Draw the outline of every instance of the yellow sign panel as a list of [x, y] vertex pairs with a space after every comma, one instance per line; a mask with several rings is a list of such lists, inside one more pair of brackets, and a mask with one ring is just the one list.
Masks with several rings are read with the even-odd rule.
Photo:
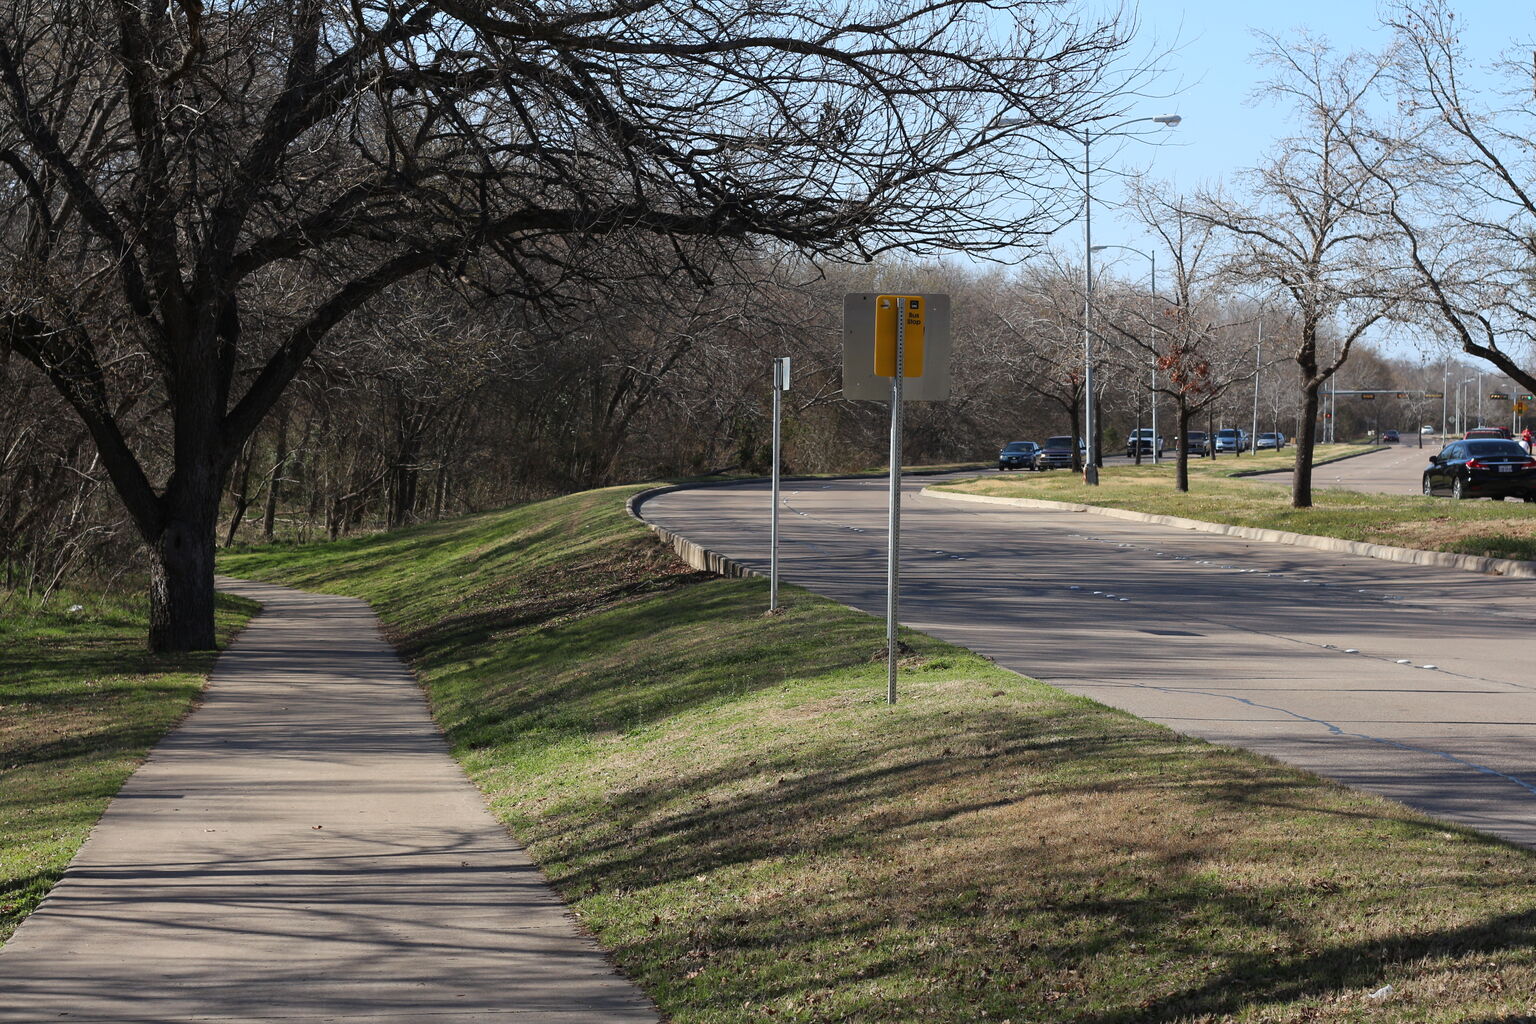
[[924, 300], [922, 296], [906, 295], [881, 295], [876, 298], [874, 372], [877, 376], [894, 377], [896, 372], [897, 333], [899, 317], [905, 317], [903, 375], [906, 378], [920, 378], [924, 373]]

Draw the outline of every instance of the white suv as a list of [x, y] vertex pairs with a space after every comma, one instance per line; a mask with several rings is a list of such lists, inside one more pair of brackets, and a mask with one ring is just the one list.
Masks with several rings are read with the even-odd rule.
[[1139, 428], [1131, 432], [1126, 443], [1126, 456], [1134, 456], [1138, 445], [1143, 454], [1150, 454], [1155, 450], [1157, 455], [1161, 457], [1164, 451], [1164, 439], [1149, 428]]

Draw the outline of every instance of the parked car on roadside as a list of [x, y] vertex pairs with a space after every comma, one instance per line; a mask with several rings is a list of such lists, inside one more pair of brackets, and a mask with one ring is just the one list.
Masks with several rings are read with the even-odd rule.
[[1254, 450], [1273, 450], [1278, 451], [1284, 447], [1286, 440], [1284, 433], [1274, 432], [1266, 432], [1258, 435], [1254, 443]]
[[1216, 430], [1214, 446], [1216, 452], [1239, 452], [1248, 450], [1249, 444], [1246, 432], [1240, 429], [1228, 428]]
[[1203, 457], [1210, 455], [1210, 442], [1208, 434], [1202, 431], [1189, 431], [1187, 436], [1183, 441], [1186, 451], [1190, 454]]
[[1528, 502], [1536, 502], [1536, 461], [1517, 441], [1495, 438], [1452, 441], [1431, 459], [1423, 474], [1423, 493], [1427, 496], [1446, 493], [1454, 499], [1519, 497]]
[[1074, 451], [1078, 453], [1078, 458], [1083, 458], [1084, 446], [1081, 440], [1075, 443], [1071, 436], [1048, 437], [1035, 457], [1035, 469], [1046, 470], [1056, 468], [1072, 468], [1074, 461]]
[[1031, 441], [1013, 441], [1007, 443], [1000, 451], [998, 457], [998, 470], [1003, 471], [1023, 469], [1031, 471], [1035, 469], [1035, 459], [1041, 447], [1038, 443]]
[[1126, 440], [1126, 453], [1128, 457], [1134, 457], [1138, 448], [1144, 456], [1154, 453], [1160, 458], [1164, 451], [1164, 439], [1150, 428], [1139, 428], [1132, 431]]

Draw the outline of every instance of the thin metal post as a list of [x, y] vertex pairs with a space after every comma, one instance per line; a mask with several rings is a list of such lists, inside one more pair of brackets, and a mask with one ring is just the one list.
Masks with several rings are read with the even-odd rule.
[[1085, 309], [1083, 331], [1085, 372], [1084, 377], [1084, 426], [1087, 457], [1083, 469], [1084, 484], [1098, 485], [1096, 413], [1094, 393], [1092, 346], [1093, 282], [1092, 257], [1093, 253], [1091, 221], [1091, 137], [1085, 129], [1083, 137], [1084, 151], [1084, 199]]
[[1148, 256], [1150, 263], [1150, 284], [1153, 302], [1153, 339], [1154, 353], [1152, 373], [1151, 404], [1152, 402], [1151, 425], [1153, 436], [1153, 464], [1158, 465], [1160, 461], [1160, 449], [1157, 420], [1158, 395], [1157, 388], [1157, 358], [1156, 354], [1157, 296], [1156, 249], [1154, 244]]
[[1329, 377], [1329, 432], [1329, 444], [1333, 444], [1338, 438], [1339, 392], [1339, 380], [1337, 375]]
[[782, 397], [785, 373], [782, 359], [775, 359], [773, 377], [772, 440], [772, 468], [771, 479], [772, 503], [770, 525], [770, 611], [778, 611], [779, 571], [779, 531]]
[[1255, 359], [1254, 391], [1251, 439], [1252, 451], [1257, 455], [1258, 424], [1259, 426], [1258, 413], [1260, 386], [1260, 373], [1262, 342], [1263, 322], [1262, 313], [1258, 325]]
[[899, 615], [899, 555], [900, 539], [902, 428], [906, 311], [904, 301], [898, 300], [896, 335], [895, 371], [892, 381], [891, 404], [889, 505], [888, 514], [888, 560], [887, 631], [888, 704], [897, 703], [897, 634]]

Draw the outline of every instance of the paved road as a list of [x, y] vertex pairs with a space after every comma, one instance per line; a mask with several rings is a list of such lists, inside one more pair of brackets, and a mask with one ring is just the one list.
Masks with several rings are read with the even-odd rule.
[[[1332, 487], [1372, 493], [1399, 494], [1420, 494], [1422, 489], [1422, 471], [1428, 463], [1429, 456], [1440, 451], [1444, 444], [1425, 438], [1425, 448], [1420, 449], [1415, 441], [1375, 452], [1313, 467], [1313, 483], [1315, 487]], [[1292, 473], [1287, 470], [1260, 476], [1254, 479], [1269, 479], [1289, 485]]]
[[640, 992], [613, 972], [451, 760], [410, 675], [380, 636], [363, 602], [238, 582], [227, 586], [267, 605], [219, 662], [203, 705], [160, 745], [113, 802], [61, 882], [0, 953], [0, 1021], [28, 1024], [54, 1019], [79, 1022], [286, 1021], [409, 1024], [416, 1022], [655, 1022], [658, 1018]]
[[[1214, 536], [1078, 513], [960, 504], [915, 495], [932, 478], [915, 478], [905, 486], [903, 619], [906, 624], [990, 655], [1001, 664], [1196, 736], [1243, 746], [1536, 848], [1536, 677], [1529, 666], [1536, 637], [1536, 581], [1503, 579]], [[783, 499], [784, 578], [879, 616], [884, 608], [885, 481], [795, 483]], [[644, 503], [645, 517], [755, 567], [766, 568], [768, 496], [765, 485], [748, 484], [668, 493]]]

